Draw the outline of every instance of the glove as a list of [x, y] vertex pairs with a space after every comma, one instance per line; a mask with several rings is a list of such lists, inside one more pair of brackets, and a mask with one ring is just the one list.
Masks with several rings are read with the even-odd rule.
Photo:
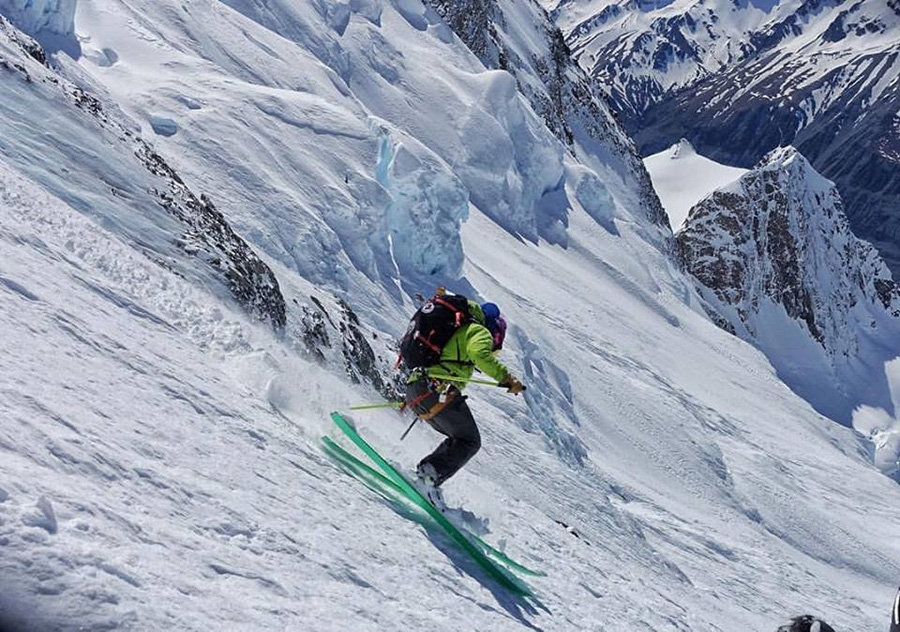
[[507, 392], [517, 395], [527, 388], [516, 378], [510, 374], [504, 380], [499, 383], [499, 386], [507, 388]]

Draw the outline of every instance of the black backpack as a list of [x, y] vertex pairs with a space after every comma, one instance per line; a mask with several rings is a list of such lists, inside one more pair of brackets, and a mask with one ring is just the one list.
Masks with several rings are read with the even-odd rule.
[[459, 327], [474, 320], [470, 312], [468, 301], [464, 296], [447, 294], [435, 296], [424, 303], [414, 314], [399, 346], [400, 355], [398, 362], [403, 361], [409, 369], [438, 365], [442, 349]]

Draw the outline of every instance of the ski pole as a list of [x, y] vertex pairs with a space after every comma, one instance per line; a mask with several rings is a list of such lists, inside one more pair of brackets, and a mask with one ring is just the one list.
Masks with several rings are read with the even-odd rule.
[[479, 384], [494, 386], [500, 386], [499, 382], [472, 378], [465, 378], [457, 376], [434, 374], [429, 373], [428, 377], [434, 378], [439, 380], [443, 380]]
[[416, 416], [406, 430], [401, 436], [400, 440], [403, 441], [415, 424], [419, 419], [418, 416]]
[[391, 402], [376, 404], [367, 404], [352, 406], [349, 409], [354, 411], [387, 408], [395, 408], [400, 409], [404, 403], [400, 401], [389, 401]]
[[[464, 378], [450, 375], [428, 374], [429, 377], [441, 380], [454, 381], [478, 384], [506, 388], [506, 386], [494, 381], [471, 378]], [[522, 391], [527, 390], [523, 385]]]

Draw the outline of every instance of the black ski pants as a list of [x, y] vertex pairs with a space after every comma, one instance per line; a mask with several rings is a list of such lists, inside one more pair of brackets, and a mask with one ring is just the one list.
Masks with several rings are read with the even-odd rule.
[[[434, 451], [420, 462], [419, 467], [428, 462], [434, 467], [437, 473], [436, 485], [440, 485], [452, 476], [470, 460], [479, 450], [481, 446], [480, 434], [465, 397], [456, 389], [451, 387], [447, 397], [452, 398], [444, 409], [426, 421], [431, 427], [447, 437]], [[411, 405], [416, 402], [412, 409], [418, 415], [427, 415], [435, 405], [439, 404], [439, 394], [431, 389], [427, 379], [420, 379], [407, 385], [406, 402]]]

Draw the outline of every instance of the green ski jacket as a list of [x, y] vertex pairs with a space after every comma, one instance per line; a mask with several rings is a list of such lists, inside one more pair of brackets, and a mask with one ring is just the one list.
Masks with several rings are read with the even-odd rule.
[[[442, 350], [439, 363], [427, 369], [428, 375], [448, 375], [465, 379], [472, 378], [475, 368], [501, 383], [509, 374], [509, 370], [492, 353], [493, 337], [484, 324], [485, 320], [481, 307], [473, 301], [469, 301], [470, 312], [476, 322], [465, 324], [452, 335]], [[442, 381], [450, 382], [460, 390], [465, 388], [466, 382], [443, 379]]]

